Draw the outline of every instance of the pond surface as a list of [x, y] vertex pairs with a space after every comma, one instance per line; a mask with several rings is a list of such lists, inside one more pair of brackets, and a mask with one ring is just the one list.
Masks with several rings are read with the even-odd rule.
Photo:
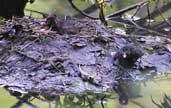
[[[152, 103], [151, 98], [151, 96], [156, 103], [160, 103], [160, 101], [163, 101], [163, 97], [166, 93], [169, 96], [171, 96], [171, 78], [170, 80], [171, 76], [170, 74], [168, 77], [164, 76], [148, 81], [146, 81], [142, 83], [136, 83], [130, 84], [133, 86], [129, 88], [130, 97], [128, 105], [120, 105], [118, 101], [118, 97], [117, 94], [113, 93], [95, 94], [88, 93], [88, 94], [81, 95], [61, 96], [56, 98], [55, 101], [43, 101], [36, 99], [32, 99], [34, 100], [30, 102], [37, 106], [38, 106], [41, 108], [49, 108], [47, 107], [56, 108], [72, 108], [70, 107], [77, 108], [143, 108], [158, 108]], [[1, 108], [9, 108], [14, 105], [18, 101], [6, 91], [3, 89], [1, 89], [0, 92], [0, 98]], [[31, 107], [25, 104], [24, 104], [19, 108], [31, 108]], [[103, 106], [102, 104], [103, 102]]]
[[[29, 4], [28, 2], [26, 9], [30, 9], [35, 10], [41, 12], [49, 13], [53, 13], [57, 14], [58, 18], [60, 16], [64, 17], [62, 16], [67, 16], [71, 15], [71, 16], [77, 13], [70, 5], [68, 1], [66, 0], [36, 0], [36, 2], [32, 4]], [[140, 0], [115, 0], [115, 2], [112, 2], [112, 6], [107, 8], [106, 7], [105, 13], [109, 14], [110, 12], [110, 14], [114, 12], [114, 10], [117, 10], [125, 7], [126, 6], [131, 5], [129, 4], [135, 3], [139, 1], [142, 1]], [[74, 0], [74, 4], [80, 9], [82, 10], [86, 9], [86, 8], [91, 6], [92, 4], [91, 0], [87, 1], [89, 0]], [[40, 17], [40, 15], [36, 14], [33, 13], [33, 16]], [[95, 12], [93, 11], [95, 13], [91, 13], [94, 15], [98, 15], [96, 10]], [[30, 15], [30, 12], [26, 11], [26, 15]]]

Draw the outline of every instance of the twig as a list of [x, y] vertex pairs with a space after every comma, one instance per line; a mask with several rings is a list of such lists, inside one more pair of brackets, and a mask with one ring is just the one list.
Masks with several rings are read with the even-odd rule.
[[110, 19], [114, 17], [120, 16], [125, 13], [129, 11], [137, 8], [142, 5], [144, 5], [150, 2], [146, 1], [141, 1], [143, 2], [139, 2], [130, 6], [115, 12], [115, 13], [112, 14], [108, 16], [107, 15], [107, 19]]
[[153, 104], [154, 104], [159, 108], [164, 108], [162, 106], [158, 104], [153, 100], [152, 95], [151, 98]]
[[33, 60], [33, 61], [38, 62], [40, 62], [34, 58], [33, 58], [29, 56], [23, 52], [15, 50], [14, 49], [15, 52], [23, 56]]
[[135, 25], [136, 28], [147, 31], [151, 33], [154, 33], [158, 35], [168, 37], [168, 35], [158, 32], [147, 27], [144, 27], [139, 25], [133, 21], [129, 19], [128, 20], [134, 25]]
[[84, 16], [94, 20], [99, 20], [99, 18], [90, 16], [76, 7], [73, 2], [73, 0], [68, 0], [68, 1], [73, 8], [77, 11]]
[[146, 107], [141, 104], [135, 101], [131, 100], [132, 103], [142, 108], [144, 108]]
[[152, 33], [156, 34], [160, 36], [163, 36], [168, 37], [168, 35], [158, 32], [150, 28], [141, 26], [134, 22], [130, 20], [128, 21], [121, 19], [123, 18], [118, 17], [114, 17], [111, 19], [109, 20], [116, 22], [114, 23], [118, 23], [124, 25], [128, 25], [129, 26], [138, 28], [138, 29], [146, 31]]
[[[171, 7], [171, 2], [168, 3], [160, 8], [161, 13], [168, 11]], [[156, 8], [155, 11], [154, 11], [150, 13], [151, 15], [151, 19], [153, 19], [158, 16], [160, 15], [160, 14]], [[148, 18], [148, 14], [146, 17], [142, 18], [138, 21], [139, 24], [143, 24], [146, 20]]]
[[104, 103], [103, 104], [105, 97], [106, 99], [106, 95], [102, 97], [100, 103], [101, 101], [101, 104], [102, 108], [105, 108]]
[[[92, 5], [89, 7], [83, 10], [82, 12], [86, 13], [87, 15], [97, 10], [98, 9], [94, 3], [93, 5]], [[84, 18], [85, 16], [79, 13], [78, 13], [73, 16], [79, 18]]]
[[29, 9], [25, 9], [25, 11], [33, 12], [39, 14], [40, 14], [44, 17], [42, 18], [45, 18], [49, 15], [47, 13], [41, 12], [35, 10]]
[[170, 26], [171, 26], [171, 24], [163, 15], [161, 11], [158, 7], [157, 5], [156, 7], [162, 19]]
[[25, 94], [27, 95], [24, 95], [21, 99], [20, 97], [16, 97], [19, 101], [14, 105], [10, 108], [18, 108], [22, 106], [22, 104], [24, 104], [25, 103], [33, 108], [38, 108], [38, 107], [27, 101], [31, 98], [31, 95]]

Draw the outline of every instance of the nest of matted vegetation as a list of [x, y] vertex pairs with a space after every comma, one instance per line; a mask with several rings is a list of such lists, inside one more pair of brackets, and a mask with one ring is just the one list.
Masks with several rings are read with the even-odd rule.
[[157, 37], [157, 39], [161, 41], [156, 41], [156, 37], [154, 38], [150, 38], [141, 36], [134, 38], [139, 45], [148, 49], [149, 48], [157, 46], [158, 50], [154, 50], [149, 54], [136, 46], [129, 36], [125, 36], [116, 34], [114, 29], [109, 27], [103, 27], [99, 25], [94, 21], [85, 19], [83, 20], [68, 17], [64, 19], [58, 19], [54, 17], [49, 17], [46, 19], [38, 19], [30, 18], [12, 19], [12, 21], [0, 21], [0, 85], [12, 91], [29, 94], [37, 94], [45, 96], [55, 96], [63, 94], [65, 95], [74, 93], [78, 94], [88, 92], [86, 91], [97, 92], [111, 91], [114, 90], [121, 96], [126, 95], [124, 92], [124, 87], [120, 84], [130, 81], [141, 81], [152, 77], [164, 72], [169, 73], [171, 69], [170, 58], [170, 53], [168, 48], [163, 47], [166, 41], [168, 42], [171, 40]]

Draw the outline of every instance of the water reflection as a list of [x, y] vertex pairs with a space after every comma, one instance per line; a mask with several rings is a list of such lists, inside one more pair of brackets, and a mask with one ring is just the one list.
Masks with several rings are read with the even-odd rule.
[[[129, 100], [128, 105], [120, 105], [118, 101], [119, 96], [115, 93], [114, 92], [108, 93], [99, 94], [99, 93], [94, 94], [92, 93], [86, 93], [81, 95], [77, 95], [59, 96], [53, 97], [55, 96], [42, 96], [34, 95], [34, 97], [30, 97], [28, 95], [23, 95], [19, 97], [23, 100], [19, 101], [18, 100], [19, 98], [17, 100], [6, 91], [1, 89], [0, 93], [0, 97], [1, 107], [4, 108], [16, 108], [16, 105], [19, 105], [18, 108], [150, 108], [148, 107], [155, 108], [159, 108], [155, 105], [161, 106], [163, 107], [160, 108], [166, 108], [162, 106], [167, 104], [169, 101], [170, 103], [170, 98], [171, 94], [170, 89], [171, 91], [171, 87], [170, 85], [171, 81], [167, 79], [171, 78], [171, 75], [167, 76], [169, 77], [164, 76], [159, 78], [155, 78], [154, 80], [147, 81], [143, 83], [142, 82], [129, 84], [126, 87], [126, 92], [128, 95]], [[168, 95], [166, 97], [165, 93], [166, 94]], [[29, 98], [27, 98], [25, 97], [29, 97]], [[24, 97], [25, 98], [25, 102], [24, 99]]]
[[163, 98], [163, 101], [160, 102], [160, 104], [156, 103], [152, 97], [150, 98], [152, 98], [152, 102], [159, 108], [171, 108], [171, 97], [170, 97], [165, 94]]

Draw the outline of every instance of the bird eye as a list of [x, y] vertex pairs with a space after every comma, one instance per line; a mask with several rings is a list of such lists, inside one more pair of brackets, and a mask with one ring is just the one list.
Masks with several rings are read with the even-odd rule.
[[123, 58], [126, 58], [127, 56], [127, 54], [125, 53], [123, 53]]

